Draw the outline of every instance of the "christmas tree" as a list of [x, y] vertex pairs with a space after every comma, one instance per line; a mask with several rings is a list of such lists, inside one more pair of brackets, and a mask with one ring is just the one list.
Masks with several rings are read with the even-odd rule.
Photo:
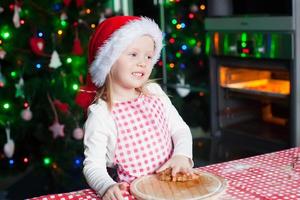
[[72, 175], [82, 176], [81, 169], [82, 169], [83, 151], [82, 140], [83, 136], [82, 125], [85, 118], [82, 108], [75, 104], [74, 99], [79, 87], [84, 84], [87, 68], [86, 52], [89, 37], [98, 23], [105, 18], [112, 15], [112, 11], [109, 6], [109, 2], [104, 0], [99, 1], [93, 0], [67, 0], [17, 1], [1, 1], [0, 6], [0, 141], [0, 175], [2, 179], [9, 176], [24, 172], [31, 169], [50, 176], [46, 177], [52, 185], [48, 186], [57, 191], [66, 189], [73, 182]]
[[[83, 182], [82, 171], [83, 152], [82, 139], [83, 135], [82, 128], [85, 118], [83, 110], [75, 103], [74, 99], [80, 86], [85, 84], [85, 79], [88, 67], [86, 58], [87, 46], [89, 37], [98, 23], [105, 18], [114, 15], [108, 5], [112, 1], [106, 0], [97, 1], [93, 0], [61, 0], [25, 1], [1, 1], [0, 6], [0, 145], [0, 182], [6, 177], [31, 170], [46, 181], [40, 195], [52, 192], [65, 192], [71, 190]], [[152, 75], [154, 79], [163, 77], [160, 82], [166, 86], [173, 102], [184, 119], [190, 126], [199, 126], [208, 129], [208, 69], [205, 64], [204, 49], [204, 28], [205, 2], [201, 1], [165, 0], [163, 3], [164, 11], [157, 9], [157, 13], [150, 13], [148, 17], [155, 17], [156, 22], [162, 21], [161, 25], [165, 32], [165, 58], [156, 66]], [[135, 15], [145, 15], [143, 13], [135, 13]]]
[[[169, 88], [168, 92], [172, 97], [171, 99], [177, 108], [184, 120], [192, 127], [201, 127], [205, 130], [207, 130], [209, 125], [209, 100], [208, 89], [209, 85], [208, 76], [208, 68], [206, 64], [205, 47], [205, 41], [204, 20], [206, 12], [206, 1], [192, 0], [188, 1], [178, 0], [169, 0], [165, 2], [164, 7], [165, 41], [166, 63], [165, 62], [166, 75], [163, 81]], [[158, 73], [157, 76], [160, 77], [163, 75]]]

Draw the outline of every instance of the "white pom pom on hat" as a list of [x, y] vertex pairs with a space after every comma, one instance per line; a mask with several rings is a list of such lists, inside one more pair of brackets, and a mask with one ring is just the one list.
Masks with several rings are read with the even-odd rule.
[[88, 53], [89, 53], [88, 59], [90, 66], [89, 70], [93, 84], [97, 87], [101, 87], [104, 83], [107, 76], [112, 66], [122, 53], [133, 41], [139, 37], [144, 35], [148, 35], [153, 38], [155, 45], [155, 53], [153, 59], [153, 66], [159, 59], [161, 50], [163, 45], [162, 46], [163, 35], [158, 25], [154, 21], [150, 19], [145, 17], [129, 16], [116, 16], [107, 19], [100, 23], [96, 29], [90, 40]]

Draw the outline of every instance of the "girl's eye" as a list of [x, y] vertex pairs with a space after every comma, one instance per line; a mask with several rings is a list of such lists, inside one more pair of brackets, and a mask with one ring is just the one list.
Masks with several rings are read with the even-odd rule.
[[152, 58], [152, 56], [147, 56], [147, 59], [151, 60]]
[[137, 53], [130, 53], [130, 56], [135, 57], [137, 56]]

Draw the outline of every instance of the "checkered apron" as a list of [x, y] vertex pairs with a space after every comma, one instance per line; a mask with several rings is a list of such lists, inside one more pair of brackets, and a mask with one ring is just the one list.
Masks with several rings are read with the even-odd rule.
[[169, 159], [172, 153], [172, 142], [164, 110], [163, 104], [159, 98], [154, 96], [139, 95], [141, 96], [133, 100], [114, 104], [112, 111], [114, 119], [117, 125], [118, 136], [117, 137], [117, 143], [115, 151], [115, 157], [114, 162], [117, 166], [118, 177], [120, 182], [131, 182], [138, 177], [153, 173], [163, 164]]

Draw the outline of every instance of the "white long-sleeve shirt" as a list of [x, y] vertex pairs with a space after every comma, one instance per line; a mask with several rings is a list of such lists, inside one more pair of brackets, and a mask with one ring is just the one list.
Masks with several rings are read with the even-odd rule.
[[[106, 102], [102, 100], [98, 100], [97, 102], [89, 107], [87, 120], [84, 127], [85, 134], [84, 139], [84, 152], [85, 156], [83, 172], [88, 183], [96, 192], [102, 196], [110, 186], [116, 183], [108, 174], [106, 167], [113, 167], [114, 155], [117, 136], [117, 128], [114, 120], [109, 110]], [[151, 83], [146, 87], [150, 93], [158, 96], [164, 104], [166, 115], [169, 126], [174, 148], [173, 155], [183, 155], [191, 159], [192, 166], [192, 138], [190, 130], [186, 123], [182, 119], [168, 97], [157, 83]]]

